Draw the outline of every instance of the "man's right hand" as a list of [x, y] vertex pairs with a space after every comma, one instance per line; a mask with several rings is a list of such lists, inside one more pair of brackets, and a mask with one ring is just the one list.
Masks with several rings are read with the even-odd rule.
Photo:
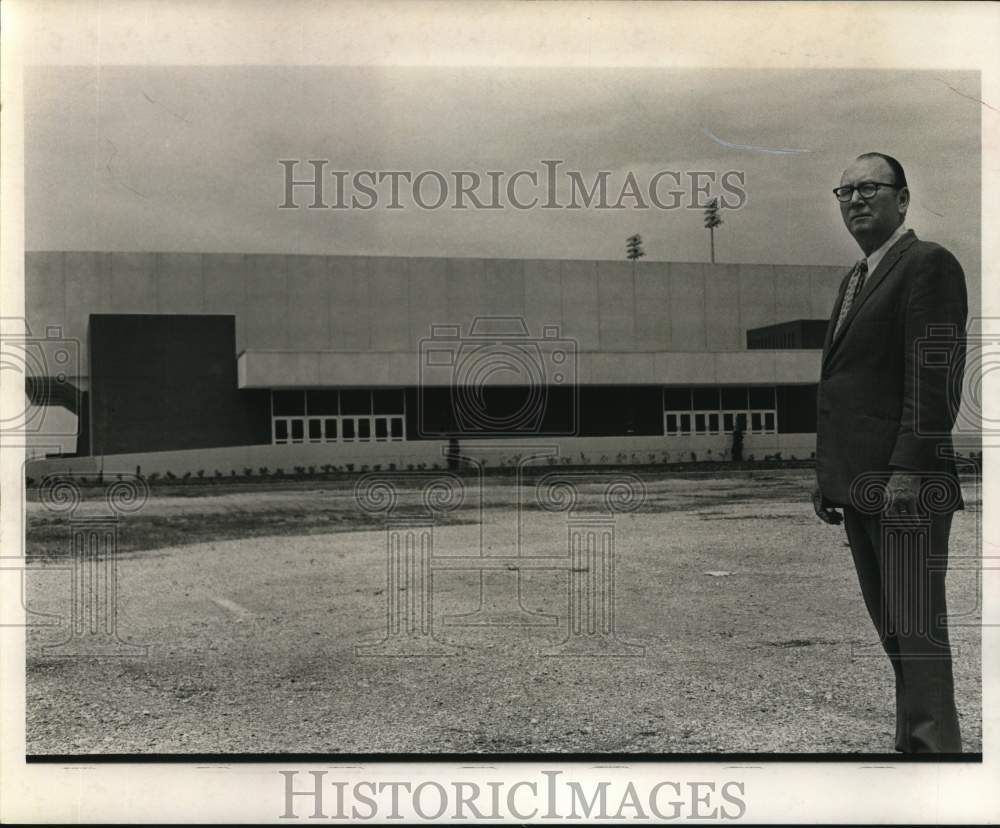
[[813, 490], [812, 497], [815, 514], [825, 523], [833, 525], [838, 525], [842, 522], [843, 518], [839, 511], [832, 507], [825, 506], [822, 494], [818, 486]]

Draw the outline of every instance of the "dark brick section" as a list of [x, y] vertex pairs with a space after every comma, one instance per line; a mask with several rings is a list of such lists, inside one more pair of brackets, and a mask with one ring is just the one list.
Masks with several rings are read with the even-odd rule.
[[801, 319], [783, 323], [747, 330], [747, 348], [772, 350], [785, 349], [822, 349], [828, 323], [826, 319]]
[[91, 442], [92, 454], [177, 450], [267, 443], [271, 442], [269, 391], [240, 391], [237, 386], [237, 365], [234, 315], [162, 315], [92, 314], [89, 319]]

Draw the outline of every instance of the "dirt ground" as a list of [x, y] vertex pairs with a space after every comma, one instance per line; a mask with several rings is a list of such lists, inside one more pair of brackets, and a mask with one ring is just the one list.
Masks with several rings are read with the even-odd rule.
[[[403, 603], [431, 595], [429, 636], [403, 641], [401, 656], [363, 648], [387, 637], [387, 533], [380, 518], [360, 512], [350, 482], [213, 492], [157, 494], [119, 526], [116, 630], [123, 642], [146, 646], [145, 653], [112, 658], [60, 658], [46, 647], [67, 640], [71, 573], [56, 555], [69, 542], [67, 520], [29, 502], [28, 552], [46, 556], [28, 576], [29, 609], [63, 618], [61, 625], [28, 628], [28, 754], [277, 752], [420, 753], [487, 753], [892, 752], [893, 676], [865, 612], [843, 531], [818, 522], [808, 501], [812, 472], [791, 469], [734, 476], [645, 474], [646, 500], [638, 510], [613, 517], [614, 577], [601, 570], [614, 607], [613, 636], [570, 636], [570, 580], [594, 573], [567, 557], [568, 514], [516, 508], [519, 492], [507, 479], [467, 488], [465, 505], [433, 528], [433, 567], [426, 590], [396, 583]], [[955, 515], [948, 583], [957, 694], [965, 751], [981, 751], [980, 640], [976, 537], [981, 508], [975, 492], [966, 491], [968, 509]], [[486, 574], [446, 566], [448, 557], [481, 555], [527, 559], [502, 562]], [[592, 517], [601, 513], [601, 490], [585, 483], [576, 507]], [[496, 627], [471, 623], [480, 604], [506, 614]], [[423, 512], [415, 489], [400, 496], [400, 514], [414, 518]], [[101, 501], [86, 501], [77, 514], [100, 514]]]

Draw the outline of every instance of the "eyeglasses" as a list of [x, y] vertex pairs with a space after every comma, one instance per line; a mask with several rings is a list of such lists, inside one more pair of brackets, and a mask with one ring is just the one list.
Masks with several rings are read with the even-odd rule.
[[875, 196], [879, 187], [889, 187], [895, 189], [901, 189], [898, 185], [881, 182], [873, 182], [868, 181], [858, 184], [857, 187], [848, 185], [835, 188], [832, 191], [838, 200], [845, 203], [852, 200], [854, 191], [857, 190], [863, 199], [868, 200]]

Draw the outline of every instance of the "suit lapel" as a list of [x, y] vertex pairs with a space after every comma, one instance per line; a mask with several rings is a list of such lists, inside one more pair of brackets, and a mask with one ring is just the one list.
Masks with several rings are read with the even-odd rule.
[[[836, 337], [832, 337], [832, 326], [828, 330], [828, 344], [824, 361], [843, 339], [853, 320], [865, 302], [878, 287], [895, 266], [905, 252], [917, 239], [914, 233], [911, 229], [901, 237], [883, 257], [877, 268], [866, 279], [861, 291], [854, 301]], [[836, 305], [835, 320], [843, 301], [843, 295], [846, 289], [846, 284]]]

